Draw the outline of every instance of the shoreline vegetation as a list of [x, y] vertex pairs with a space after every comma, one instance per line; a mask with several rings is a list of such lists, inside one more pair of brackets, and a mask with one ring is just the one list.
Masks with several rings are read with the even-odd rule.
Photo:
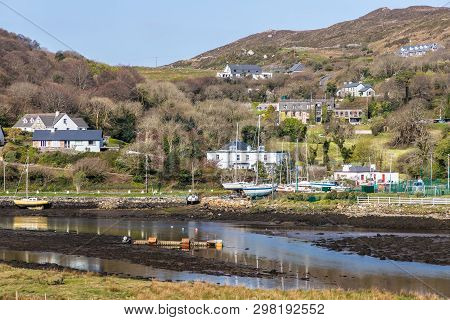
[[440, 299], [435, 295], [424, 295], [419, 293], [407, 292], [396, 293], [374, 289], [364, 290], [349, 290], [335, 289], [313, 290], [289, 290], [285, 291], [273, 289], [250, 289], [242, 287], [223, 286], [198, 282], [186, 282], [178, 283], [120, 278], [115, 276], [104, 276], [90, 273], [54, 268], [37, 270], [14, 266], [0, 262], [0, 299], [15, 299], [24, 300], [47, 299], [52, 300], [69, 299], [73, 300], [100, 299], [107, 299], [184, 300], [208, 300], [212, 299], [231, 300], [255, 300], [259, 299], [282, 300], [320, 300], [324, 299], [343, 300], [360, 300], [373, 299], [378, 300], [409, 299]]

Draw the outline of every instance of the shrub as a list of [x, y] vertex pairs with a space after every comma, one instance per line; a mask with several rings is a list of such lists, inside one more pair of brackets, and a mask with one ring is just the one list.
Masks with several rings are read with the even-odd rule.
[[89, 182], [94, 183], [99, 183], [104, 181], [109, 168], [107, 164], [103, 159], [90, 157], [88, 158], [84, 158], [77, 161], [73, 167], [74, 175], [78, 172], [83, 172]]

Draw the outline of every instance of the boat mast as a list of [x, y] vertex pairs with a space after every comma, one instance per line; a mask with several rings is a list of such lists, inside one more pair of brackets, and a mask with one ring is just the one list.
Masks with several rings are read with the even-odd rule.
[[295, 159], [295, 163], [296, 185], [296, 190], [294, 191], [298, 192], [298, 176], [299, 174], [298, 159], [299, 161], [298, 156], [299, 158], [298, 142], [299, 142], [297, 138], [296, 142]]
[[234, 176], [234, 182], [237, 182], [237, 158], [238, 142], [239, 124], [238, 122], [237, 125], [236, 133], [235, 146], [235, 159]]
[[28, 196], [29, 180], [29, 157], [27, 154], [26, 167], [26, 197], [28, 200]]
[[306, 134], [305, 139], [306, 145], [305, 143], [306, 149], [306, 176], [308, 183], [309, 181], [309, 169], [308, 152], [308, 147], [307, 136]]
[[258, 184], [259, 170], [259, 158], [260, 140], [260, 129], [261, 119], [261, 115], [258, 115], [258, 122], [257, 139], [257, 153], [256, 170], [256, 178], [255, 182], [256, 186]]
[[194, 194], [194, 183], [195, 185], [194, 180], [195, 182], [194, 177], [194, 164], [192, 160], [191, 176], [192, 174], [192, 194]]
[[282, 169], [284, 157], [284, 141], [282, 141], [281, 152], [282, 150], [281, 156], [282, 156], [280, 164], [280, 175], [279, 180], [280, 186], [282, 183]]

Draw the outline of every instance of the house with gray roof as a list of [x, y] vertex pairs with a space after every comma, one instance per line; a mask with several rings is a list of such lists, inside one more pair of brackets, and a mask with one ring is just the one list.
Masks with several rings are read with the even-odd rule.
[[0, 127], [0, 146], [3, 146], [5, 143], [5, 139], [3, 130], [1, 126]]
[[259, 152], [243, 141], [239, 141], [234, 140], [223, 146], [221, 149], [207, 152], [207, 160], [216, 164], [217, 167], [221, 169], [234, 169], [232, 168], [253, 170], [256, 168], [256, 164], [258, 160], [268, 167], [278, 165], [283, 161], [285, 154], [279, 151], [273, 152], [266, 152], [264, 146], [260, 146]]
[[422, 56], [429, 52], [432, 52], [437, 50], [441, 47], [436, 43], [428, 43], [426, 44], [422, 44], [410, 45], [401, 47], [398, 53], [400, 56], [405, 57], [413, 57]]
[[288, 69], [286, 73], [291, 74], [300, 73], [298, 72], [303, 72], [305, 69], [305, 65], [304, 65], [301, 63], [297, 63], [292, 66], [292, 67]]
[[99, 152], [103, 146], [103, 138], [101, 130], [57, 130], [53, 131], [49, 130], [35, 130], [33, 133], [32, 142], [34, 147], [42, 151], [65, 151], [88, 152]]
[[375, 96], [375, 92], [371, 85], [369, 84], [365, 84], [361, 82], [344, 82], [344, 86], [337, 91], [336, 94], [339, 97], [351, 96], [356, 97], [368, 97]]
[[227, 64], [223, 71], [224, 72], [218, 72], [216, 76], [220, 78], [230, 79], [237, 78], [241, 78], [250, 77], [256, 80], [272, 78], [272, 73], [268, 72], [264, 72], [260, 66], [247, 64]]
[[33, 132], [36, 130], [48, 130], [52, 131], [65, 130], [87, 130], [88, 126], [86, 122], [81, 118], [72, 117], [65, 113], [61, 113], [57, 111], [58, 112], [52, 113], [30, 114], [26, 114], [20, 119], [16, 123], [12, 128], [17, 128], [23, 131]]

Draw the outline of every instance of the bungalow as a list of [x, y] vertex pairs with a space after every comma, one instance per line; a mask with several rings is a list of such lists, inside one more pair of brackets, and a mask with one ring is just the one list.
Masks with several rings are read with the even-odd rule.
[[81, 118], [70, 117], [67, 113], [62, 113], [58, 112], [53, 113], [33, 114], [27, 114], [22, 117], [12, 128], [17, 128], [23, 131], [33, 132], [36, 130], [49, 130], [53, 131], [60, 130], [87, 130], [88, 126], [85, 121]]
[[375, 165], [367, 166], [356, 166], [349, 164], [343, 166], [342, 170], [334, 172], [334, 180], [338, 181], [341, 180], [347, 180], [354, 181], [358, 185], [369, 183], [380, 184], [397, 184], [399, 181], [399, 172], [381, 172], [377, 170]]
[[[239, 169], [250, 169], [254, 170], [256, 168], [256, 164], [258, 157], [258, 150], [252, 148], [244, 142], [240, 141], [232, 141], [219, 150], [211, 151], [207, 151], [207, 160], [210, 161], [215, 162], [218, 168], [225, 169], [229, 169], [237, 167]], [[284, 158], [284, 152], [266, 152], [264, 146], [260, 146], [259, 155], [259, 161], [263, 163], [266, 166], [272, 166], [281, 164]]]
[[40, 149], [42, 151], [66, 151], [89, 152], [100, 152], [100, 150], [103, 146], [102, 130], [58, 130], [54, 131], [46, 130], [34, 130], [32, 139], [33, 147]]
[[375, 92], [370, 84], [364, 84], [360, 82], [356, 83], [352, 82], [344, 82], [344, 86], [335, 93], [339, 97], [351, 96], [358, 97], [368, 97], [375, 96]]
[[5, 140], [4, 133], [1, 126], [0, 127], [0, 146], [3, 146], [5, 144]]
[[256, 65], [238, 64], [227, 64], [223, 71], [224, 72], [218, 72], [216, 76], [220, 78], [238, 78], [251, 77], [256, 80], [261, 79], [265, 79], [272, 78], [272, 73], [268, 72], [263, 72], [262, 68]]

